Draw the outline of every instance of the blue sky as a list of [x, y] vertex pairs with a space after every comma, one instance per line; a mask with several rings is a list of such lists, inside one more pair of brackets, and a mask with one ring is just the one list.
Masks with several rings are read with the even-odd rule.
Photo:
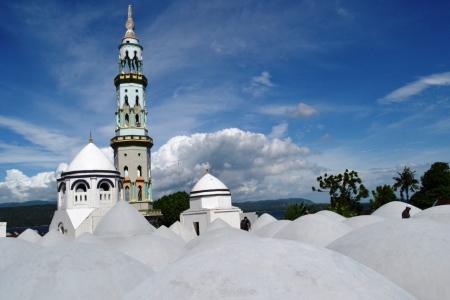
[[118, 47], [125, 32], [128, 4], [132, 4], [136, 34], [144, 48], [144, 73], [148, 79], [147, 98], [149, 134], [156, 142], [152, 150], [154, 199], [179, 190], [189, 191], [207, 168], [230, 188], [234, 201], [303, 197], [319, 202], [328, 201], [327, 195], [310, 192], [316, 177], [322, 173], [337, 174], [349, 169], [356, 170], [370, 191], [378, 185], [393, 184], [392, 178], [407, 165], [416, 171], [417, 179], [436, 161], [449, 162], [450, 96], [450, 2], [404, 1], [140, 1], [132, 3], [121, 1], [30, 1], [2, 2], [0, 12], [1, 55], [2, 59], [0, 129], [0, 202], [56, 199], [55, 172], [63, 170], [88, 141], [91, 129], [95, 144], [110, 154], [109, 141], [114, 135], [115, 89], [113, 81], [118, 72]]

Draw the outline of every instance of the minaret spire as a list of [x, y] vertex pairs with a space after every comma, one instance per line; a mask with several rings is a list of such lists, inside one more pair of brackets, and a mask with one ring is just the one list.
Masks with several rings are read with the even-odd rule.
[[133, 22], [132, 15], [132, 5], [129, 5], [128, 8], [128, 18], [126, 24], [126, 28], [127, 30], [124, 38], [136, 38], [134, 31], [135, 27], [134, 20]]

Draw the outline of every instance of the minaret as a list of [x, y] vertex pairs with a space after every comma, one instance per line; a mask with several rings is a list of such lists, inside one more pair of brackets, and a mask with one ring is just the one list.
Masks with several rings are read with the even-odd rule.
[[117, 95], [116, 108], [116, 126], [115, 130], [116, 134], [111, 140], [110, 144], [114, 151], [114, 165], [124, 178], [123, 193], [124, 191], [123, 199], [133, 203], [140, 202], [152, 203], [152, 194], [151, 165], [151, 149], [153, 145], [153, 141], [148, 134], [146, 102], [146, 95], [147, 79], [143, 74], [143, 61], [142, 56], [143, 48], [140, 44], [134, 32], [135, 27], [132, 17], [132, 5], [128, 6], [128, 18], [126, 24], [127, 30], [121, 44], [119, 46], [119, 73], [114, 80]]

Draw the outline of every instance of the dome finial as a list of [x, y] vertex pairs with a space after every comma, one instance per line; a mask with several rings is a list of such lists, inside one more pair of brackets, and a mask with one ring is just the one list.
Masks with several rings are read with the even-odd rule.
[[206, 174], [209, 174], [209, 169], [207, 167], [206, 171]]
[[92, 134], [91, 129], [90, 131], [90, 136], [89, 143], [93, 143]]
[[128, 18], [126, 24], [127, 32], [126, 30], [125, 38], [129, 37], [134, 38], [136, 38], [134, 31], [135, 26], [132, 17], [132, 5], [129, 5], [128, 8]]

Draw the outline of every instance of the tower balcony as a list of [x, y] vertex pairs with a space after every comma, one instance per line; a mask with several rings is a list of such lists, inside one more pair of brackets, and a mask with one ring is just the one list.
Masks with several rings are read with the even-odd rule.
[[116, 89], [120, 84], [125, 83], [134, 83], [141, 84], [145, 87], [147, 87], [148, 83], [148, 82], [147, 78], [143, 75], [141, 74], [130, 73], [126, 74], [120, 74], [115, 77], [114, 82]]
[[124, 135], [120, 136], [116, 136], [110, 140], [110, 146], [114, 149], [120, 146], [138, 145], [150, 148], [153, 146], [153, 140], [151, 137], [144, 135]]

